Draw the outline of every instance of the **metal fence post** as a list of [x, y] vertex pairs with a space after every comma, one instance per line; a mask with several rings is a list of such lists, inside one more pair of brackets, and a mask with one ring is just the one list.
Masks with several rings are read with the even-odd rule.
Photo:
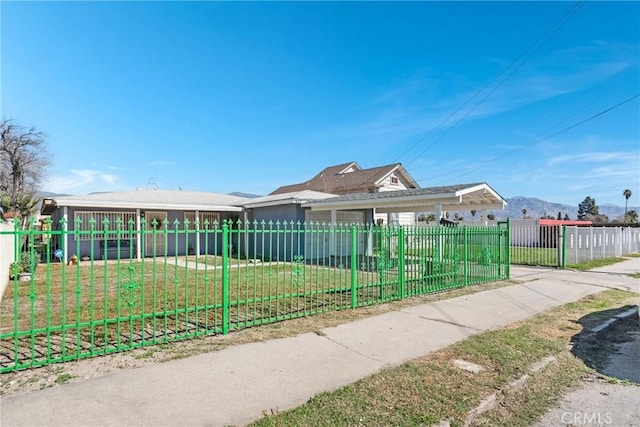
[[511, 219], [507, 218], [506, 223], [506, 236], [505, 240], [506, 252], [506, 279], [510, 279], [510, 273], [511, 255], [510, 250], [511, 252], [511, 227], [510, 220]]
[[[464, 259], [463, 264], [463, 284], [465, 287], [468, 286], [469, 266], [468, 267], [469, 253], [468, 230], [467, 226], [463, 226], [463, 255]], [[500, 256], [499, 259], [499, 269], [501, 269], [500, 262]], [[498, 227], [498, 232], [500, 232], [500, 227]], [[499, 253], [502, 251], [499, 249]]]
[[351, 249], [350, 253], [351, 257], [350, 261], [351, 267], [351, 308], [353, 309], [357, 308], [358, 301], [357, 300], [357, 239], [357, 229], [355, 223], [351, 225]]
[[560, 228], [559, 226], [559, 232], [561, 233], [560, 237], [561, 243], [561, 256], [559, 260], [560, 261], [560, 265], [558, 265], [562, 268], [566, 268], [566, 252], [567, 248], [566, 235], [566, 225], [564, 225]]
[[222, 241], [222, 329], [223, 335], [227, 335], [229, 331], [229, 267], [229, 259], [228, 261], [229, 253], [229, 227], [226, 221], [225, 221], [222, 228], [223, 232]]
[[398, 231], [398, 275], [399, 297], [401, 300], [405, 298], [405, 238], [404, 227], [400, 225]]

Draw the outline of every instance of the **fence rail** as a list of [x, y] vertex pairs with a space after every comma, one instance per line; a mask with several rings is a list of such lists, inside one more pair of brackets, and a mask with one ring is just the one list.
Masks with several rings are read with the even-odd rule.
[[[16, 229], [10, 232], [15, 242], [16, 257], [26, 268], [28, 276], [19, 275], [17, 263], [12, 267], [13, 276], [0, 305], [0, 373], [95, 356], [204, 335], [228, 333], [232, 330], [330, 311], [350, 309], [418, 295], [509, 278], [509, 225], [497, 227], [412, 227], [348, 224], [253, 223], [235, 224], [223, 222], [192, 227], [166, 223], [151, 230], [128, 228], [92, 230], [81, 236], [79, 231]], [[72, 259], [66, 264], [55, 257], [52, 234], [65, 237], [67, 233], [74, 235], [77, 242], [94, 241], [106, 250], [91, 252], [87, 261]], [[193, 239], [195, 232], [205, 235], [196, 253], [176, 256], [174, 249]], [[128, 242], [137, 239], [145, 243], [140, 259]], [[116, 248], [116, 259], [108, 259], [108, 245]]]

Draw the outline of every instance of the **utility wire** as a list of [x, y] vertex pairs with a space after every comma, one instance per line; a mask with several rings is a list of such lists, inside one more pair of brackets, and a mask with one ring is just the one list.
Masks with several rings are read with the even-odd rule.
[[475, 167], [469, 170], [465, 173], [457, 176], [454, 178], [459, 178], [470, 174], [475, 171], [484, 167], [489, 164], [494, 162], [514, 152], [515, 151], [530, 147], [539, 142], [552, 138], [575, 128], [592, 120], [618, 108], [623, 105], [639, 97], [640, 97], [640, 93], [638, 93], [606, 109], [583, 120], [566, 127], [556, 132], [546, 136], [542, 136], [534, 139], [526, 146], [522, 147], [518, 147], [507, 151], [502, 154]]
[[[608, 94], [603, 92], [602, 94], [593, 99], [560, 121], [543, 131], [539, 135], [547, 134], [570, 120]], [[638, 64], [628, 67], [624, 70], [598, 83], [589, 89], [587, 91], [598, 89], [608, 83], [630, 72], [635, 72], [638, 68]], [[429, 177], [431, 180], [447, 176], [453, 175], [457, 172], [450, 172]], [[451, 154], [439, 160], [443, 162], [456, 156], [456, 154]], [[418, 180], [419, 183], [427, 180], [427, 178]]]
[[449, 128], [409, 162], [405, 165], [408, 166], [414, 162], [428, 151], [433, 146], [447, 135], [482, 104], [514, 74], [541, 48], [582, 8], [586, 2], [582, 1], [577, 3], [568, 11], [549, 29], [544, 33], [511, 63], [490, 81], [486, 84], [470, 98], [425, 136], [401, 155], [398, 159], [406, 154], [421, 143], [436, 130], [443, 126], [447, 121], [473, 100], [477, 96], [496, 82], [499, 78], [513, 67], [515, 67], [503, 78], [485, 95], [470, 109], [464, 114]]

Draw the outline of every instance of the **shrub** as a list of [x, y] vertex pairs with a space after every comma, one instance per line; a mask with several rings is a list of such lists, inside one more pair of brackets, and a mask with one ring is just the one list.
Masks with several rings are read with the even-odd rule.
[[33, 253], [33, 263], [32, 265], [31, 254], [32, 253], [24, 251], [21, 255], [19, 262], [22, 268], [22, 272], [28, 272], [33, 273], [37, 265], [41, 260], [41, 256], [39, 252], [35, 251]]
[[20, 274], [24, 272], [24, 267], [22, 263], [20, 262], [14, 262], [10, 264], [9, 275], [10, 279], [13, 279], [15, 274]]

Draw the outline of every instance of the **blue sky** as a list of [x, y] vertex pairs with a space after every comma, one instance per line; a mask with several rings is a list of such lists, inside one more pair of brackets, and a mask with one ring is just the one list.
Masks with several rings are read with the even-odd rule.
[[486, 181], [505, 197], [523, 196], [576, 205], [589, 194], [599, 203], [624, 204], [623, 189], [632, 189], [631, 205], [637, 205], [640, 189], [640, 2], [65, 2], [2, 2], [1, 7], [1, 115], [25, 126], [35, 126], [46, 133], [52, 161], [43, 190], [75, 194], [147, 187], [153, 178], [160, 189], [268, 194], [277, 187], [309, 179], [324, 167], [356, 160], [363, 168], [401, 162], [422, 187]]

